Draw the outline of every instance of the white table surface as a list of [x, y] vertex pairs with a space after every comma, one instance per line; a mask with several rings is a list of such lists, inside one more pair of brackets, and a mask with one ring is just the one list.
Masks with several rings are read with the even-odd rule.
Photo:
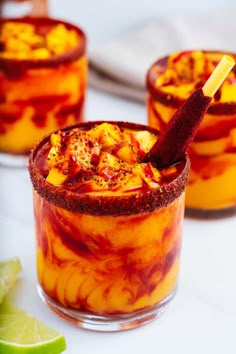
[[[11, 257], [16, 255], [20, 257], [23, 267], [22, 275], [10, 294], [15, 303], [48, 325], [53, 327], [65, 335], [67, 342], [67, 349], [64, 354], [118, 354], [125, 353], [147, 354], [158, 353], [171, 354], [175, 353], [188, 354], [203, 353], [226, 354], [236, 354], [236, 255], [236, 216], [215, 221], [203, 221], [184, 219], [181, 272], [178, 291], [176, 296], [167, 309], [163, 316], [151, 323], [138, 329], [120, 333], [96, 333], [74, 327], [60, 319], [44, 305], [37, 294], [36, 283], [34, 230], [32, 210], [31, 187], [27, 168], [8, 168], [0, 166], [0, 259]], [[90, 89], [88, 93], [87, 102], [86, 118], [90, 120], [103, 119], [138, 121], [142, 123], [146, 122], [145, 106], [114, 97], [99, 93]]]

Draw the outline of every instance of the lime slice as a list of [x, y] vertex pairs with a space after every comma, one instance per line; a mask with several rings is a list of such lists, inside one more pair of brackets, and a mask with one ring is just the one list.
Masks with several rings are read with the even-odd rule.
[[16, 354], [20, 353], [29, 354], [58, 354], [62, 352], [66, 349], [66, 342], [64, 336], [60, 334], [50, 327], [46, 326], [35, 318], [29, 315], [25, 312], [9, 302], [6, 298], [0, 306], [0, 353], [9, 354]]
[[14, 284], [17, 278], [18, 273], [22, 270], [21, 265], [19, 258], [15, 257], [15, 258], [8, 259], [0, 262], [0, 304], [9, 290]]

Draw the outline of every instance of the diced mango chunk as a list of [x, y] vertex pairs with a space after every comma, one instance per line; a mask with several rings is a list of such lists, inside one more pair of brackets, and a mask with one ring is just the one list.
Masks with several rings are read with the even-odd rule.
[[156, 136], [147, 131], [139, 131], [134, 134], [135, 138], [138, 142], [141, 150], [143, 150], [146, 154], [151, 149], [155, 142], [156, 142], [157, 138]]
[[43, 24], [35, 26], [36, 25], [27, 23], [22, 20], [22, 22], [7, 21], [3, 23], [1, 27], [0, 40], [3, 46], [3, 49], [0, 53], [1, 57], [20, 59], [45, 59], [52, 56], [62, 54], [71, 49], [77, 46], [80, 40], [77, 32], [73, 29], [68, 29], [64, 24], [60, 23], [56, 24], [57, 25], [46, 26], [46, 31]]
[[56, 168], [52, 168], [49, 172], [49, 173], [46, 179], [47, 181], [48, 182], [56, 186], [60, 186], [61, 185], [66, 181], [67, 177], [66, 175], [62, 173], [63, 172]]
[[121, 133], [119, 127], [117, 126], [112, 125], [108, 123], [103, 123], [90, 130], [92, 131], [89, 133], [102, 145], [103, 149], [107, 149], [112, 147], [116, 144], [121, 141]]
[[49, 53], [48, 49], [44, 48], [39, 48], [32, 51], [32, 57], [36, 59], [46, 59], [50, 57], [50, 51]]
[[118, 171], [123, 168], [124, 170], [128, 170], [128, 168], [131, 172], [131, 165], [129, 168], [129, 165], [122, 161], [120, 159], [113, 155], [107, 152], [103, 152], [100, 157], [100, 160], [98, 165], [97, 168], [98, 173], [105, 168], [109, 167], [110, 168]]
[[120, 159], [129, 163], [133, 163], [137, 162], [137, 153], [135, 153], [135, 152], [132, 145], [127, 143], [128, 144], [121, 145], [119, 149], [116, 152], [117, 157], [121, 158]]
[[126, 176], [126, 178], [127, 182], [125, 184], [123, 188], [124, 191], [130, 191], [139, 189], [143, 187], [143, 181], [140, 175], [132, 174], [128, 175], [130, 176]]
[[159, 181], [161, 176], [160, 172], [156, 169], [150, 164], [136, 164], [134, 168], [134, 172], [141, 177], [144, 182], [151, 188], [157, 188], [159, 185], [158, 181]]

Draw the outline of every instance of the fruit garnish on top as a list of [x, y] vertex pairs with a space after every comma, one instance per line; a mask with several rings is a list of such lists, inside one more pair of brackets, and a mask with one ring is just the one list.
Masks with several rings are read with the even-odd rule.
[[167, 65], [165, 73], [156, 80], [159, 85], [166, 85], [171, 84], [179, 85], [185, 83], [200, 82], [205, 81], [210, 75], [214, 68], [213, 64], [205, 54], [201, 51], [185, 51], [179, 52], [173, 54], [168, 57]]
[[[155, 86], [160, 88], [167, 93], [175, 95], [186, 99], [196, 89], [202, 87], [216, 67], [222, 57], [222, 53], [212, 52], [207, 52], [195, 50], [188, 50], [174, 53], [168, 56], [165, 70], [159, 74], [155, 81]], [[214, 97], [215, 100], [228, 101], [233, 97], [235, 97], [235, 85], [231, 85], [235, 80], [235, 74], [232, 70], [225, 80], [216, 97]]]
[[67, 29], [63, 23], [52, 25], [46, 25], [42, 24], [34, 25], [33, 23], [21, 22], [16, 22], [9, 20], [10, 21], [3, 22], [0, 27], [0, 57], [8, 59], [17, 59], [21, 60], [36, 59], [38, 60], [45, 59], [58, 55], [60, 55], [77, 46], [80, 40], [77, 32], [73, 29]]
[[[48, 156], [47, 160], [49, 171], [46, 179], [50, 183], [57, 186], [63, 185], [70, 189], [83, 193], [91, 193], [102, 191], [115, 193], [130, 192], [135, 192], [141, 189], [152, 189], [159, 188], [163, 182], [161, 173], [155, 167], [152, 163], [139, 163], [142, 158], [151, 148], [157, 140], [157, 136], [146, 130], [142, 130], [138, 131], [120, 127], [115, 124], [105, 123], [101, 123], [88, 130], [76, 128], [68, 131], [59, 131], [51, 135], [50, 140], [51, 147]], [[169, 173], [173, 175], [176, 171], [170, 168]], [[169, 171], [165, 171], [165, 177], [166, 179]]]

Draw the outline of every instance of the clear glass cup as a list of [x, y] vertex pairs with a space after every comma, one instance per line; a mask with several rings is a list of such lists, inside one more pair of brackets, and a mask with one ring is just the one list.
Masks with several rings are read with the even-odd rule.
[[87, 78], [86, 37], [82, 30], [69, 23], [46, 17], [34, 18], [29, 17], [25, 18], [0, 19], [0, 41], [1, 45], [0, 60], [0, 153], [19, 155], [28, 154], [30, 150], [38, 140], [51, 131], [83, 120]]
[[[200, 126], [196, 136], [188, 151], [191, 162], [190, 176], [186, 191], [186, 215], [208, 218], [209, 217], [222, 217], [235, 214], [236, 210], [236, 98], [236, 91], [235, 68], [217, 92]], [[193, 50], [175, 53], [157, 60], [149, 69], [147, 75], [147, 101], [148, 123], [160, 131], [164, 130], [166, 125], [176, 111], [196, 88], [201, 87], [210, 75], [217, 64], [225, 53], [218, 51], [197, 51]], [[227, 53], [235, 59], [236, 55], [232, 53]]]
[[[161, 314], [176, 292], [180, 262], [181, 238], [184, 209], [184, 194], [189, 172], [189, 161], [186, 156], [179, 164], [156, 173], [161, 177], [158, 183], [152, 181], [152, 174], [149, 163], [143, 170], [146, 177], [136, 186], [136, 177], [128, 183], [127, 190], [116, 185], [112, 176], [115, 170], [107, 161], [115, 161], [111, 155], [106, 159], [101, 172], [110, 187], [98, 190], [89, 184], [89, 173], [86, 174], [85, 183], [79, 186], [74, 185], [75, 175], [67, 185], [55, 185], [48, 182], [49, 169], [47, 165], [47, 157], [51, 147], [50, 139], [48, 135], [36, 145], [30, 156], [29, 169], [34, 191], [34, 208], [37, 244], [37, 268], [39, 293], [43, 300], [50, 308], [64, 319], [84, 328], [101, 331], [116, 331], [130, 329], [149, 322]], [[113, 153], [116, 156], [131, 156], [132, 163], [137, 163], [138, 158], [133, 156], [133, 146], [137, 147], [138, 154], [144, 154], [139, 141], [147, 141], [146, 131], [156, 139], [156, 130], [149, 127], [132, 123], [108, 122], [113, 126], [127, 132], [132, 141], [132, 145], [112, 141]], [[114, 136], [107, 127], [100, 129], [102, 122], [87, 122], [73, 126], [87, 132], [94, 127], [103, 132], [99, 135], [111, 140]], [[104, 146], [104, 150], [94, 161], [98, 167], [107, 150]], [[69, 127], [63, 130], [67, 136], [73, 127]], [[145, 178], [149, 179], [152, 187], [148, 187]], [[138, 144], [135, 134], [140, 132]], [[125, 172], [122, 178], [129, 178]]]

